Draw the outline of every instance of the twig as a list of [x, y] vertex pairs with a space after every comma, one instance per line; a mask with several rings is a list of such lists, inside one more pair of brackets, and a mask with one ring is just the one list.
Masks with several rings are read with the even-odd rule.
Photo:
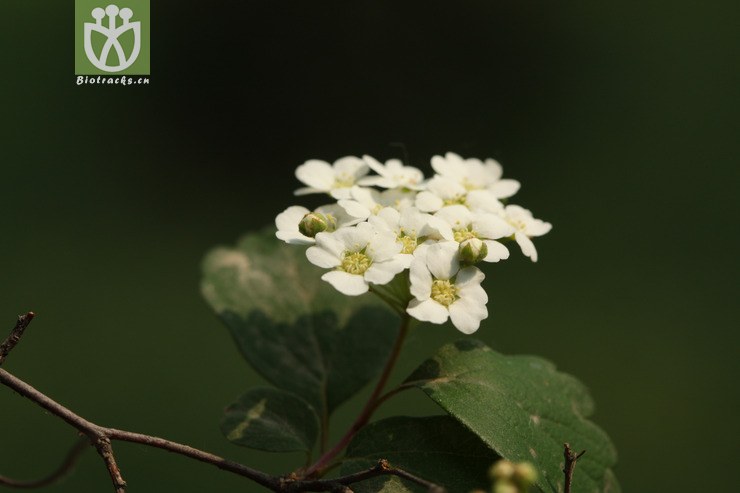
[[29, 312], [24, 315], [19, 316], [15, 326], [8, 337], [0, 345], [0, 365], [2, 365], [8, 355], [18, 343], [25, 330], [35, 316], [34, 312]]
[[20, 489], [33, 489], [51, 485], [59, 481], [71, 472], [77, 460], [90, 444], [88, 438], [84, 437], [75, 443], [75, 445], [70, 449], [61, 465], [53, 472], [42, 479], [23, 481], [0, 476], [0, 485]]
[[[446, 488], [416, 476], [403, 470], [392, 467], [387, 460], [381, 459], [374, 467], [355, 473], [337, 478], [326, 480], [304, 480], [296, 482], [302, 485], [317, 489], [302, 490], [305, 491], [348, 491], [340, 489], [342, 487], [346, 488], [351, 484], [357, 483], [375, 477], [386, 475], [396, 476], [419, 485], [427, 489], [428, 493], [446, 493]], [[323, 489], [331, 486], [333, 489]]]
[[[161, 449], [197, 460], [249, 479], [276, 493], [326, 492], [339, 493], [353, 493], [348, 485], [383, 475], [393, 475], [426, 487], [430, 493], [445, 493], [444, 488], [400, 469], [394, 468], [384, 459], [372, 468], [353, 474], [331, 479], [304, 479], [295, 475], [273, 476], [247, 466], [189, 446], [157, 437], [100, 426], [87, 420], [0, 367], [0, 383], [8, 387], [69, 424], [86, 437], [69, 455], [57, 472], [42, 480], [23, 482], [0, 477], [0, 485], [28, 488], [43, 486], [59, 479], [71, 469], [84, 444], [92, 444], [103, 460], [110, 475], [116, 493], [124, 493], [126, 486], [116, 461], [111, 442], [117, 440], [140, 444]], [[22, 316], [8, 338], [0, 346], [5, 357], [14, 348], [33, 315], [30, 311], [27, 316]], [[389, 376], [384, 374], [381, 378], [382, 385], [377, 386], [371, 401], [375, 402]], [[363, 414], [366, 423], [375, 407], [368, 407]], [[393, 354], [400, 350], [402, 339], [400, 336]], [[406, 331], [408, 325], [403, 325], [402, 332]]]
[[565, 461], [563, 471], [565, 476], [564, 493], [570, 493], [571, 491], [572, 480], [575, 467], [577, 462], [586, 452], [586, 449], [577, 454], [573, 452], [568, 443], [564, 443], [564, 455]]

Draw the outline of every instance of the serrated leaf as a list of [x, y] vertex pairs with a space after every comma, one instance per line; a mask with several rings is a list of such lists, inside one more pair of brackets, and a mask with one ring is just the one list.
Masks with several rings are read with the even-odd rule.
[[568, 441], [575, 450], [588, 450], [578, 462], [572, 487], [572, 493], [617, 493], [621, 490], [610, 468], [616, 463], [616, 451], [606, 433], [586, 418], [592, 414], [594, 406], [587, 389], [574, 377], [557, 371], [551, 363], [540, 358], [527, 356], [506, 356], [492, 350], [481, 342], [469, 339], [445, 346], [432, 359], [428, 360], [407, 379], [404, 385], [420, 387], [444, 409], [463, 424], [503, 457], [513, 461], [530, 461], [538, 468], [540, 475], [538, 486], [545, 492], [563, 492], [563, 444]]
[[325, 416], [360, 389], [378, 374], [387, 358], [397, 331], [398, 317], [370, 296], [348, 297], [337, 292], [320, 278], [323, 271], [310, 264], [305, 258], [305, 247], [285, 244], [274, 237], [274, 230], [270, 229], [243, 237], [236, 248], [218, 248], [209, 253], [204, 261], [202, 291], [206, 299], [226, 324], [243, 356], [259, 373], [276, 386], [299, 395], [311, 404], [321, 416]]
[[[394, 466], [427, 480], [443, 486], [450, 492], [468, 492], [475, 489], [491, 489], [486, 472], [499, 457], [476, 436], [450, 416], [433, 416], [428, 417], [397, 417], [385, 419], [366, 426], [354, 437], [347, 450], [342, 466], [342, 474], [349, 474], [373, 467], [380, 459], [386, 459]], [[352, 485], [353, 491], [360, 493], [401, 493], [426, 491], [417, 485], [389, 476], [383, 476]]]
[[295, 395], [281, 390], [269, 388], [251, 389], [227, 408], [221, 423], [221, 431], [228, 440], [236, 444], [254, 449], [272, 452], [312, 451], [318, 435], [318, 418], [315, 411], [306, 401]]

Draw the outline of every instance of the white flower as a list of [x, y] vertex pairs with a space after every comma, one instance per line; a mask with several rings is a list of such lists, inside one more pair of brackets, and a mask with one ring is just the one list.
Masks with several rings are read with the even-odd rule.
[[[315, 243], [315, 238], [303, 234], [300, 230], [300, 224], [309, 213], [310, 215], [312, 211], [302, 206], [291, 206], [277, 216], [275, 222], [277, 228], [276, 237], [289, 244], [307, 245]], [[355, 224], [360, 221], [350, 216], [340, 207], [336, 204], [330, 204], [319, 207], [313, 212], [321, 215], [326, 219], [326, 231], [330, 232], [345, 226]]]
[[509, 251], [505, 246], [494, 240], [511, 236], [515, 231], [514, 227], [498, 216], [490, 213], [474, 213], [464, 206], [460, 205], [453, 205], [442, 208], [434, 216], [445, 220], [452, 228], [454, 241], [460, 244], [472, 238], [480, 238], [487, 247], [487, 254], [483, 260], [487, 262], [496, 262], [509, 257]]
[[461, 184], [455, 180], [437, 175], [427, 182], [426, 189], [418, 193], [415, 203], [416, 207], [425, 212], [435, 212], [446, 206], [453, 205], [464, 205], [472, 209], [478, 209], [488, 211], [494, 211], [504, 208], [494, 193], [487, 189], [481, 190], [468, 190]]
[[479, 328], [480, 322], [488, 316], [486, 305], [488, 298], [486, 292], [480, 285], [485, 276], [477, 267], [466, 267], [461, 270], [457, 257], [458, 248], [456, 242], [441, 242], [423, 245], [418, 249], [410, 269], [411, 293], [415, 298], [408, 304], [407, 313], [419, 320], [442, 325], [449, 317], [457, 329], [466, 334], [471, 334]]
[[385, 207], [392, 207], [400, 210], [413, 205], [415, 192], [412, 192], [399, 188], [388, 190], [382, 192], [372, 189], [355, 186], [350, 191], [351, 198], [338, 200], [338, 204], [351, 216], [363, 220], [377, 213]]
[[396, 241], [395, 235], [391, 232], [377, 229], [365, 221], [352, 227], [343, 228], [331, 233], [320, 233], [316, 235], [316, 245], [307, 249], [306, 254], [309, 261], [319, 267], [333, 269], [323, 275], [322, 279], [328, 282], [344, 295], [356, 296], [369, 291], [369, 283], [385, 285], [408, 266], [408, 261], [399, 255], [402, 245]]
[[528, 210], [516, 205], [507, 205], [504, 210], [504, 216], [508, 223], [512, 225], [516, 231], [514, 235], [516, 241], [519, 245], [523, 254], [528, 257], [534, 262], [538, 261], [538, 256], [536, 248], [530, 238], [544, 235], [550, 231], [552, 227], [550, 223], [534, 218], [531, 212]]
[[409, 264], [415, 249], [427, 239], [440, 240], [453, 240], [453, 234], [449, 225], [444, 221], [429, 214], [423, 213], [414, 207], [409, 207], [399, 211], [391, 207], [387, 207], [380, 210], [378, 214], [369, 218], [369, 222], [378, 229], [392, 232], [403, 246], [401, 253], [409, 256]]
[[327, 193], [337, 199], [350, 198], [350, 188], [355, 185], [360, 178], [368, 173], [368, 166], [362, 159], [352, 156], [348, 156], [339, 159], [332, 165], [324, 161], [318, 160], [310, 160], [297, 167], [295, 174], [298, 179], [308, 186], [295, 191], [295, 195], [302, 195], [316, 193]]
[[401, 187], [413, 190], [420, 190], [423, 188], [422, 183], [424, 179], [423, 173], [418, 168], [403, 165], [400, 160], [394, 159], [388, 160], [384, 165], [369, 155], [364, 155], [363, 158], [367, 165], [380, 176], [375, 176], [362, 178], [359, 182], [360, 185], [377, 186], [389, 189]]
[[455, 153], [449, 152], [444, 156], [434, 156], [431, 161], [433, 169], [442, 177], [455, 181], [468, 190], [477, 190], [486, 189], [492, 192], [496, 198], [507, 198], [513, 196], [520, 188], [519, 182], [511, 179], [502, 179], [503, 169], [499, 163], [491, 158], [483, 162], [475, 158], [464, 159]]

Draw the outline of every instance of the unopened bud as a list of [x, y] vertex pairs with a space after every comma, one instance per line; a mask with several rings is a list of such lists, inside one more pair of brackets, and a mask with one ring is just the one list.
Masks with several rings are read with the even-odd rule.
[[488, 255], [488, 246], [481, 240], [475, 237], [464, 240], [459, 246], [460, 259], [463, 263], [470, 264], [474, 264], [483, 260]]
[[502, 481], [497, 481], [493, 488], [493, 493], [520, 493], [520, 489], [514, 484], [507, 480], [500, 480]]
[[515, 467], [513, 463], [507, 460], [501, 459], [492, 466], [489, 471], [489, 476], [495, 480], [508, 479], [512, 477], [515, 471]]
[[329, 221], [326, 216], [320, 213], [313, 212], [305, 215], [299, 224], [299, 232], [304, 235], [311, 238], [315, 237], [319, 233], [325, 231], [329, 225]]
[[527, 462], [517, 463], [514, 467], [514, 478], [522, 487], [526, 488], [533, 484], [537, 481], [538, 476], [537, 471], [531, 463]]

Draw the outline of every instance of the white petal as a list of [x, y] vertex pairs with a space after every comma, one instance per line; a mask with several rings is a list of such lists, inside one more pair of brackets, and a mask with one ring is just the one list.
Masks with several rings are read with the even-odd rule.
[[469, 192], [466, 198], [466, 204], [472, 211], [494, 213], [499, 214], [503, 212], [504, 208], [503, 204], [497, 199], [495, 194], [489, 190], [475, 190], [470, 192]]
[[410, 302], [406, 311], [409, 314], [417, 320], [430, 322], [436, 324], [442, 324], [447, 321], [449, 314], [448, 310], [440, 304], [430, 299], [422, 301], [415, 299]]
[[291, 206], [286, 209], [276, 217], [275, 224], [278, 230], [293, 231], [293, 230], [298, 231], [298, 226], [303, 217], [310, 212], [307, 208], [300, 206]]
[[451, 227], [447, 222], [439, 218], [427, 214], [423, 214], [427, 217], [427, 224], [417, 231], [419, 231], [419, 236], [431, 236], [437, 239], [443, 239], [449, 241], [454, 241], [454, 236]]
[[532, 213], [528, 210], [520, 206], [514, 204], [510, 204], [505, 207], [505, 213], [506, 217], [514, 220], [523, 221], [528, 221], [533, 219]]
[[501, 260], [507, 259], [509, 256], [509, 251], [506, 246], [501, 243], [494, 240], [484, 240], [485, 245], [486, 244], [488, 252], [486, 256], [483, 260], [487, 262], [497, 262]]
[[381, 176], [368, 176], [360, 178], [358, 181], [357, 179], [357, 184], [363, 186], [374, 186], [387, 187], [388, 180]]
[[[368, 223], [364, 222], [351, 227], [342, 228], [332, 233], [332, 236], [341, 244], [342, 252], [348, 251], [357, 252], [365, 248], [372, 239], [375, 233], [375, 230]], [[321, 234], [317, 235], [317, 241], [323, 235]]]
[[485, 160], [484, 167], [487, 174], [492, 181], [498, 181], [501, 177], [503, 173], [503, 169], [500, 163], [493, 159], [490, 158]]
[[326, 268], [334, 268], [341, 264], [341, 260], [326, 250], [318, 246], [313, 246], [307, 249], [306, 254], [307, 259], [313, 264], [319, 267]]
[[350, 187], [343, 187], [339, 188], [334, 188], [329, 192], [332, 197], [336, 199], [350, 199], [351, 197]]
[[[485, 278], [484, 274], [479, 268], [472, 266], [461, 269], [456, 277], [455, 286], [463, 292], [467, 287], [475, 285], [480, 285]], [[482, 300], [483, 303], [487, 302], [487, 296], [483, 290], [484, 297], [486, 298]]]
[[411, 263], [410, 270], [410, 293], [416, 298], [420, 300], [430, 299], [433, 280], [432, 276], [427, 267], [423, 258], [417, 258]]
[[451, 205], [449, 206], [445, 206], [434, 214], [435, 216], [444, 220], [454, 229], [467, 228], [472, 221], [472, 214], [468, 208], [462, 205]]
[[297, 245], [311, 245], [315, 244], [315, 239], [308, 237], [304, 235], [299, 232], [281, 231], [276, 231], [276, 237], [281, 240], [288, 244]]
[[528, 257], [534, 262], [537, 262], [538, 256], [535, 246], [531, 240], [527, 236], [527, 235], [520, 231], [516, 231], [515, 238], [520, 247], [523, 254]]
[[415, 204], [418, 209], [424, 212], [433, 212], [437, 211], [443, 207], [444, 203], [442, 199], [436, 195], [431, 192], [427, 191], [421, 191], [416, 197]]
[[392, 207], [383, 207], [374, 217], [378, 219], [376, 222], [371, 221], [371, 225], [372, 224], [384, 225], [387, 230], [395, 232], [398, 230], [401, 220], [402, 214], [396, 209]]
[[451, 178], [458, 181], [464, 178], [465, 172], [464, 161], [460, 156], [449, 151], [444, 158], [441, 156], [433, 156], [431, 161], [432, 167], [438, 174], [447, 178]]
[[384, 206], [389, 206], [401, 210], [411, 206], [413, 206], [416, 194], [414, 192], [410, 192], [401, 188], [393, 188], [395, 189], [386, 190], [380, 193], [377, 198], [378, 203]]
[[361, 159], [354, 156], [346, 156], [335, 161], [333, 166], [335, 175], [345, 175], [353, 177], [356, 179], [368, 173], [368, 165]]
[[507, 198], [512, 196], [516, 194], [520, 188], [520, 184], [518, 181], [511, 179], [504, 179], [494, 183], [487, 188], [494, 193], [497, 198]]
[[427, 189], [440, 197], [444, 199], [454, 199], [465, 196], [467, 193], [467, 189], [458, 182], [446, 177], [436, 176], [427, 183]]
[[[488, 317], [488, 311], [485, 303], [482, 304], [473, 299], [462, 297], [449, 306], [449, 312], [453, 325], [464, 334], [471, 334], [478, 330], [481, 321]], [[482, 292], [483, 288], [477, 286]]]
[[308, 160], [302, 165], [298, 166], [295, 172], [296, 177], [302, 182], [310, 187], [314, 188], [321, 191], [326, 191], [330, 190], [335, 180], [335, 175], [331, 165], [324, 161], [318, 160]]
[[526, 225], [526, 232], [528, 236], [532, 237], [541, 236], [547, 233], [552, 229], [552, 225], [550, 223], [542, 221], [538, 219], [535, 219]]
[[315, 238], [316, 240], [317, 246], [325, 250], [338, 259], [341, 259], [345, 248], [344, 244], [336, 234], [336, 232], [332, 233], [322, 232], [317, 234]]
[[374, 171], [380, 175], [384, 175], [385, 171], [385, 167], [381, 163], [371, 156], [367, 155], [363, 155], [362, 157], [365, 163]]
[[449, 279], [455, 275], [459, 269], [459, 263], [457, 255], [458, 251], [458, 244], [455, 242], [440, 242], [431, 245], [426, 254], [426, 264], [433, 276], [438, 279]]
[[407, 260], [400, 256], [399, 257], [383, 262], [374, 262], [364, 274], [365, 280], [380, 285], [389, 283], [395, 276], [406, 268]]
[[361, 295], [369, 290], [369, 286], [362, 276], [350, 274], [343, 271], [335, 270], [326, 273], [320, 278], [329, 283], [340, 292], [346, 295], [353, 296]]
[[365, 219], [371, 215], [371, 211], [366, 207], [358, 202], [354, 200], [346, 199], [340, 199], [338, 203], [348, 215], [357, 218]]
[[320, 193], [326, 193], [326, 191], [324, 190], [319, 190], [315, 188], [309, 187], [304, 187], [297, 189], [294, 191], [294, 195], [299, 196]]
[[479, 213], [474, 217], [473, 224], [473, 228], [480, 238], [491, 239], [496, 239], [508, 237], [514, 234], [515, 228], [509, 224], [506, 220], [495, 214], [491, 213]]

